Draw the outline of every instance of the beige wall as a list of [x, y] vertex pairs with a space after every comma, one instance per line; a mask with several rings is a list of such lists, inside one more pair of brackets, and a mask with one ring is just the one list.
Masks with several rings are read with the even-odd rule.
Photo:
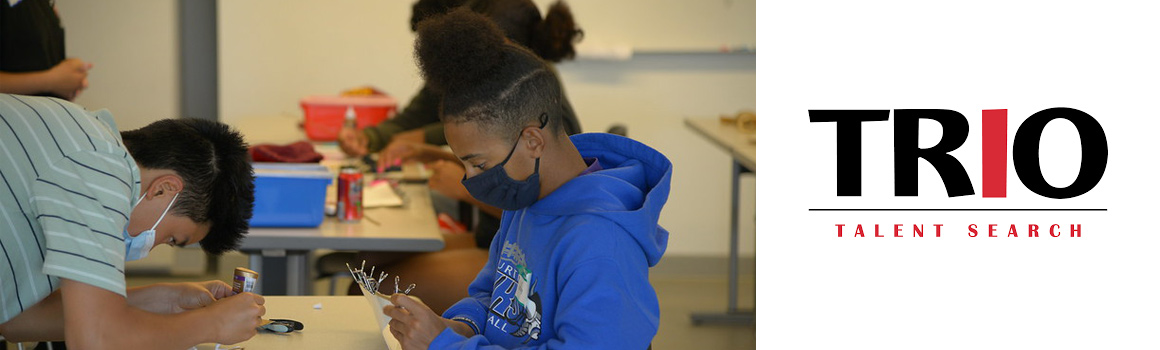
[[[179, 117], [179, 70], [177, 0], [112, 0], [108, 1], [56, 0], [56, 7], [65, 30], [66, 54], [93, 63], [94, 67], [89, 73], [90, 86], [74, 101], [89, 110], [106, 109], [111, 111], [120, 130], [129, 130], [139, 128], [159, 119]], [[147, 258], [127, 263], [126, 268], [130, 271], [153, 271], [188, 272], [189, 268], [200, 265], [177, 263], [179, 256], [199, 258], [200, 254], [175, 254], [174, 249], [155, 249]]]
[[89, 109], [109, 108], [122, 130], [139, 128], [159, 119], [179, 117], [179, 77], [177, 0], [116, 0], [104, 1], [58, 0], [56, 4], [65, 31], [67, 55], [92, 62], [94, 67], [89, 74], [90, 86], [75, 101]]

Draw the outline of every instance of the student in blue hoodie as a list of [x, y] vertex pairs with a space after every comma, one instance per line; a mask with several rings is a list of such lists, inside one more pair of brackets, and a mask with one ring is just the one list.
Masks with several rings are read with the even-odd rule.
[[395, 294], [392, 299], [396, 306], [385, 306], [384, 313], [392, 318], [391, 331], [405, 349], [476, 349], [552, 348], [561, 349], [646, 349], [658, 330], [659, 304], [648, 278], [648, 268], [658, 263], [666, 248], [668, 233], [656, 223], [668, 195], [672, 166], [665, 156], [644, 144], [612, 134], [583, 134], [567, 137], [560, 119], [564, 112], [559, 83], [547, 64], [523, 47], [505, 41], [501, 31], [483, 16], [458, 10], [420, 23], [415, 53], [427, 82], [444, 93], [440, 113], [449, 146], [467, 169], [463, 184], [476, 199], [504, 209], [499, 231], [490, 246], [488, 262], [468, 289], [470, 295], [439, 316], [420, 302]]

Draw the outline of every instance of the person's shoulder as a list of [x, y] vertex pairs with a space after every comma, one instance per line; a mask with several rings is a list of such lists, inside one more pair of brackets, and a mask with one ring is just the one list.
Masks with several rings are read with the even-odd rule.
[[617, 242], [632, 240], [630, 233], [623, 225], [614, 218], [598, 213], [582, 213], [563, 217], [561, 223], [557, 228], [556, 234], [563, 240], [581, 240], [587, 242], [586, 244], [620, 244]]

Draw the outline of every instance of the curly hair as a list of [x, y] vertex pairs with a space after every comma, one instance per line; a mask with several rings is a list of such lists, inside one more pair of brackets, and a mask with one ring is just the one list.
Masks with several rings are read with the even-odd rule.
[[431, 16], [446, 13], [452, 9], [466, 4], [468, 0], [417, 0], [412, 6], [412, 13], [410, 19], [410, 27], [412, 32], [416, 31], [418, 23]]
[[410, 19], [411, 31], [417, 31], [418, 23], [430, 17], [446, 13], [458, 7], [468, 7], [473, 11], [487, 17], [497, 24], [507, 38], [530, 49], [543, 59], [552, 62], [575, 58], [574, 44], [583, 38], [583, 32], [577, 27], [569, 6], [562, 2], [556, 2], [550, 6], [546, 16], [542, 17], [537, 5], [531, 0], [418, 0], [412, 6], [412, 14]]
[[199, 119], [163, 119], [142, 128], [121, 133], [123, 141], [130, 154], [142, 167], [156, 169], [172, 169], [184, 181], [184, 187], [173, 209], [174, 213], [188, 217], [196, 223], [210, 223], [210, 231], [199, 245], [208, 253], [217, 255], [237, 248], [248, 229], [254, 201], [254, 176], [247, 145], [239, 133], [223, 123]]
[[511, 135], [504, 138], [514, 138], [518, 130], [537, 121], [542, 114], [547, 114], [549, 127], [557, 133], [564, 133], [561, 118], [566, 112], [559, 80], [546, 63], [527, 48], [507, 41], [501, 29], [483, 15], [460, 8], [443, 15], [433, 16], [419, 24], [415, 53], [421, 72], [430, 86], [444, 95], [439, 116], [446, 123], [479, 122], [479, 126], [491, 135]]
[[472, 10], [489, 18], [499, 27], [507, 38], [529, 49], [545, 60], [552, 62], [559, 62], [565, 59], [572, 59], [575, 55], [574, 43], [582, 39], [582, 31], [578, 29], [570, 9], [564, 2], [557, 2], [550, 6], [546, 16], [542, 18], [536, 4], [529, 0], [478, 0], [467, 4]]

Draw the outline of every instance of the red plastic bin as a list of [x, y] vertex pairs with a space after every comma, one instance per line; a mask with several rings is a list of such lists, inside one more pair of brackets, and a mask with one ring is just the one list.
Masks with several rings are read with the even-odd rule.
[[389, 96], [382, 95], [368, 96], [338, 96], [312, 95], [301, 99], [300, 104], [303, 109], [305, 118], [304, 125], [305, 133], [310, 140], [317, 141], [335, 141], [345, 119], [345, 112], [348, 107], [353, 107], [356, 115], [356, 124], [358, 129], [377, 124], [394, 116], [397, 110], [397, 103], [395, 99]]

